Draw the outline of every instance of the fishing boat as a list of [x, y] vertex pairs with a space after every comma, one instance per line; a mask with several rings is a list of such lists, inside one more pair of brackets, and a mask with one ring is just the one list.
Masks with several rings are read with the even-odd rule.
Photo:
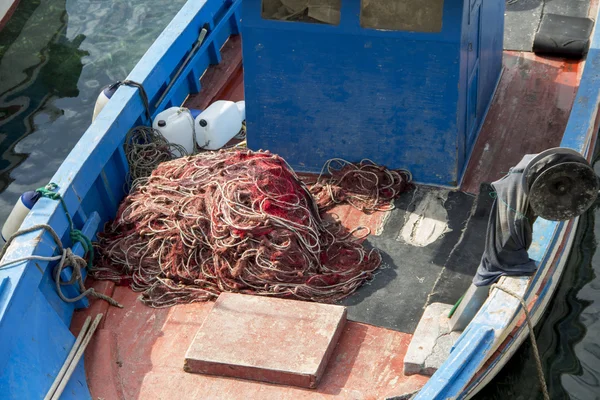
[[[330, 398], [351, 399], [464, 399], [473, 397], [499, 372], [539, 322], [559, 283], [575, 236], [579, 216], [594, 200], [599, 188], [588, 172], [597, 139], [600, 98], [600, 32], [594, 29], [598, 2], [541, 1], [535, 6], [519, 2], [469, 0], [376, 2], [364, 0], [325, 1], [189, 0], [122, 83], [111, 88], [92, 122], [36, 202], [19, 205], [22, 216], [6, 246], [0, 269], [0, 397], [10, 399], [132, 399], [137, 398], [242, 399]], [[130, 167], [124, 149], [126, 135], [137, 126], [153, 126], [159, 114], [176, 106], [202, 112], [218, 101], [245, 102], [246, 146], [279, 154], [298, 174], [318, 174], [326, 161], [338, 157], [355, 163], [365, 159], [394, 170], [410, 171], [414, 187], [396, 199], [393, 209], [367, 213], [345, 204], [327, 211], [352, 233], [360, 226], [370, 230], [366, 243], [380, 251], [384, 266], [354, 293], [333, 304], [223, 292], [216, 300], [154, 308], [142, 303], [129, 286], [106, 280], [86, 279], [86, 266], [55, 268], [65, 257], [91, 255], [83, 236], [96, 240], [116, 214], [127, 193]], [[507, 221], [529, 221], [531, 237], [525, 239], [528, 271], [480, 269], [495, 254], [490, 245], [501, 210], [533, 212]], [[90, 290], [118, 301], [122, 309], [91, 295]], [[539, 164], [550, 157], [567, 157], [570, 163]], [[555, 198], [569, 199], [557, 209]]]

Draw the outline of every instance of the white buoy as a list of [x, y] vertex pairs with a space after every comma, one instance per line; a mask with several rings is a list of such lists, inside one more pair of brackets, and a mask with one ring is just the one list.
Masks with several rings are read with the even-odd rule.
[[4, 242], [20, 229], [19, 228], [29, 212], [41, 196], [38, 192], [33, 191], [29, 191], [24, 193], [20, 196], [4, 224], [1, 231], [1, 235]]
[[216, 150], [222, 147], [240, 132], [242, 128], [242, 124], [245, 119], [245, 101], [236, 102], [220, 100], [213, 103], [205, 110], [198, 115], [195, 120], [195, 134], [196, 142], [200, 148], [210, 150]]
[[[184, 147], [188, 154], [192, 154], [195, 148], [194, 137], [194, 119], [192, 113], [189, 109], [181, 107], [172, 107], [163, 111], [157, 115], [153, 122], [153, 128], [157, 130], [171, 143], [178, 144]], [[182, 156], [176, 150], [175, 156]]]
[[97, 116], [104, 107], [105, 106], [121, 84], [121, 82], [117, 82], [110, 85], [104, 87], [98, 96], [95, 105], [93, 113], [92, 122], [96, 119]]

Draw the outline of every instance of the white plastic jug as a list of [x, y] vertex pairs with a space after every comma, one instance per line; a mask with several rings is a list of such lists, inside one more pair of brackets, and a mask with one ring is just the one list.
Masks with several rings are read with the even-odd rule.
[[[153, 128], [157, 130], [171, 143], [179, 144], [184, 147], [188, 154], [194, 153], [194, 119], [191, 113], [187, 108], [179, 107], [172, 107], [163, 111], [157, 115], [153, 122]], [[175, 156], [180, 157], [179, 152], [175, 151]]]
[[196, 142], [200, 148], [210, 150], [216, 150], [224, 146], [230, 140], [239, 133], [242, 127], [242, 123], [245, 119], [245, 101], [236, 102], [220, 100], [213, 103], [195, 118], [195, 132]]

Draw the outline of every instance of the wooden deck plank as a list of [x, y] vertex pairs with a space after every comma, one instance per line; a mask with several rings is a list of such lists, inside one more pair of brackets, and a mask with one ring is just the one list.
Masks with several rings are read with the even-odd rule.
[[526, 154], [539, 152], [560, 144], [570, 113], [577, 90], [583, 62], [572, 60], [563, 60], [541, 57], [531, 53], [506, 51], [504, 58], [504, 71], [493, 101], [471, 156], [467, 170], [460, 189], [477, 195], [480, 183], [494, 181], [500, 178]]
[[188, 372], [246, 379], [309, 388], [317, 387], [328, 364], [332, 353], [346, 324], [346, 310], [343, 306], [235, 293], [221, 293], [197, 333], [185, 356], [184, 370]]

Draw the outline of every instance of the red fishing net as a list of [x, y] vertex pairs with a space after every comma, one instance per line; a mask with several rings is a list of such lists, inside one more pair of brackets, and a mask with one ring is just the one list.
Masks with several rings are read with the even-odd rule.
[[[114, 221], [108, 224], [95, 246], [99, 256], [92, 274], [99, 279], [109, 279], [130, 284], [133, 289], [142, 293], [142, 301], [156, 308], [210, 299], [225, 291], [329, 302], [338, 300], [352, 293], [379, 268], [381, 258], [378, 252], [364, 247], [361, 240], [337, 223], [322, 220], [319, 208], [346, 201], [362, 209], [385, 209], [407, 186], [407, 175], [367, 163], [342, 165], [328, 180], [322, 176], [313, 188], [318, 200], [319, 206], [308, 189], [281, 158], [268, 152], [242, 150], [206, 153], [162, 163], [145, 182], [138, 184], [120, 206]], [[363, 175], [357, 174], [356, 169], [368, 164]]]
[[412, 180], [411, 174], [407, 171], [390, 170], [383, 166], [378, 165], [369, 160], [364, 160], [356, 164], [340, 159], [330, 159], [325, 165], [316, 181], [310, 185], [310, 192], [314, 197], [320, 210], [327, 210], [338, 204], [347, 203], [366, 213], [377, 211], [388, 211], [394, 208], [393, 200], [407, 188], [407, 184]]

